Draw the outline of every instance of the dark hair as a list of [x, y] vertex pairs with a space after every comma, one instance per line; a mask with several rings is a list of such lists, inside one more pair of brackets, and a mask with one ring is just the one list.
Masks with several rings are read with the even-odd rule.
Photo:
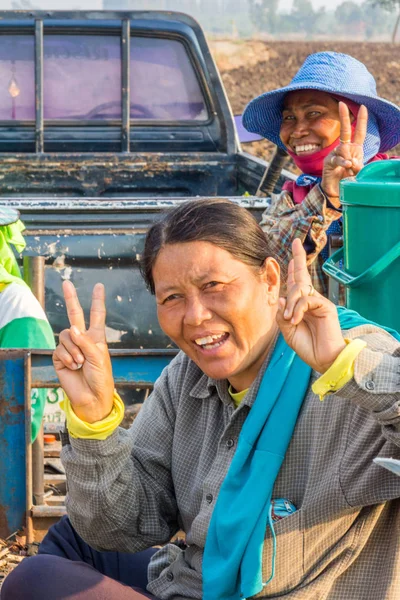
[[154, 295], [155, 291], [152, 271], [160, 250], [167, 244], [182, 243], [196, 241], [203, 241], [211, 243], [229, 252], [233, 257], [250, 266], [260, 268], [270, 254], [267, 238], [254, 218], [249, 211], [229, 200], [218, 198], [190, 200], [165, 213], [162, 219], [154, 224], [148, 231], [140, 264], [141, 273], [150, 292]]

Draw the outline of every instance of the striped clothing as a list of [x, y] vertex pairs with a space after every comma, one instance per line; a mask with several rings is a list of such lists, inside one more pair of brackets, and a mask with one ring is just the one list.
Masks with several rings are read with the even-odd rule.
[[[55, 345], [53, 333], [42, 308], [30, 289], [23, 283], [13, 282], [7, 285], [0, 283], [0, 348], [21, 348], [54, 349]], [[40, 428], [47, 395], [47, 389], [32, 389], [32, 440], [34, 440]]]

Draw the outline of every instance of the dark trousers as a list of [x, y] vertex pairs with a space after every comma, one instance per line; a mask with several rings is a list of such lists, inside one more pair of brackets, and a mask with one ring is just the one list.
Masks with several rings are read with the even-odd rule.
[[136, 600], [155, 597], [146, 592], [147, 580], [147, 566], [156, 549], [151, 548], [135, 554], [115, 552], [99, 552], [88, 546], [72, 527], [68, 517], [64, 517], [50, 529], [40, 546], [38, 555], [24, 560], [5, 580], [1, 592], [0, 600]]

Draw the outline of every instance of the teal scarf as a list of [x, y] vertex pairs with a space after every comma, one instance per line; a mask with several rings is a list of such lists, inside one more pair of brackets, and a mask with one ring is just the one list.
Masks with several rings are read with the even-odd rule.
[[[222, 484], [212, 516], [207, 536], [203, 560], [203, 600], [237, 600], [257, 595], [274, 575], [274, 558], [270, 578], [264, 583], [262, 576], [262, 555], [266, 529], [269, 523], [273, 532], [270, 508], [273, 487], [292, 436], [303, 401], [309, 387], [311, 368], [298, 357], [280, 335], [268, 366], [262, 380], [254, 403], [241, 430], [236, 451], [228, 472]], [[348, 329], [365, 324], [375, 324], [363, 318], [355, 312], [338, 306], [338, 312], [341, 328]], [[400, 340], [400, 336], [394, 330], [386, 329], [395, 337]], [[273, 536], [274, 548], [275, 555], [275, 536]]]

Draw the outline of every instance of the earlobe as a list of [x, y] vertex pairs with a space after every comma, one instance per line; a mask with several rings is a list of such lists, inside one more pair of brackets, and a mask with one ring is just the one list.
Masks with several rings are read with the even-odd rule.
[[274, 292], [268, 294], [268, 303], [271, 307], [272, 306], [276, 304], [277, 304], [278, 300], [278, 295]]
[[265, 260], [264, 267], [264, 276], [267, 287], [268, 301], [271, 305], [276, 303], [278, 299], [280, 286], [280, 268], [278, 263], [273, 257], [269, 257]]

